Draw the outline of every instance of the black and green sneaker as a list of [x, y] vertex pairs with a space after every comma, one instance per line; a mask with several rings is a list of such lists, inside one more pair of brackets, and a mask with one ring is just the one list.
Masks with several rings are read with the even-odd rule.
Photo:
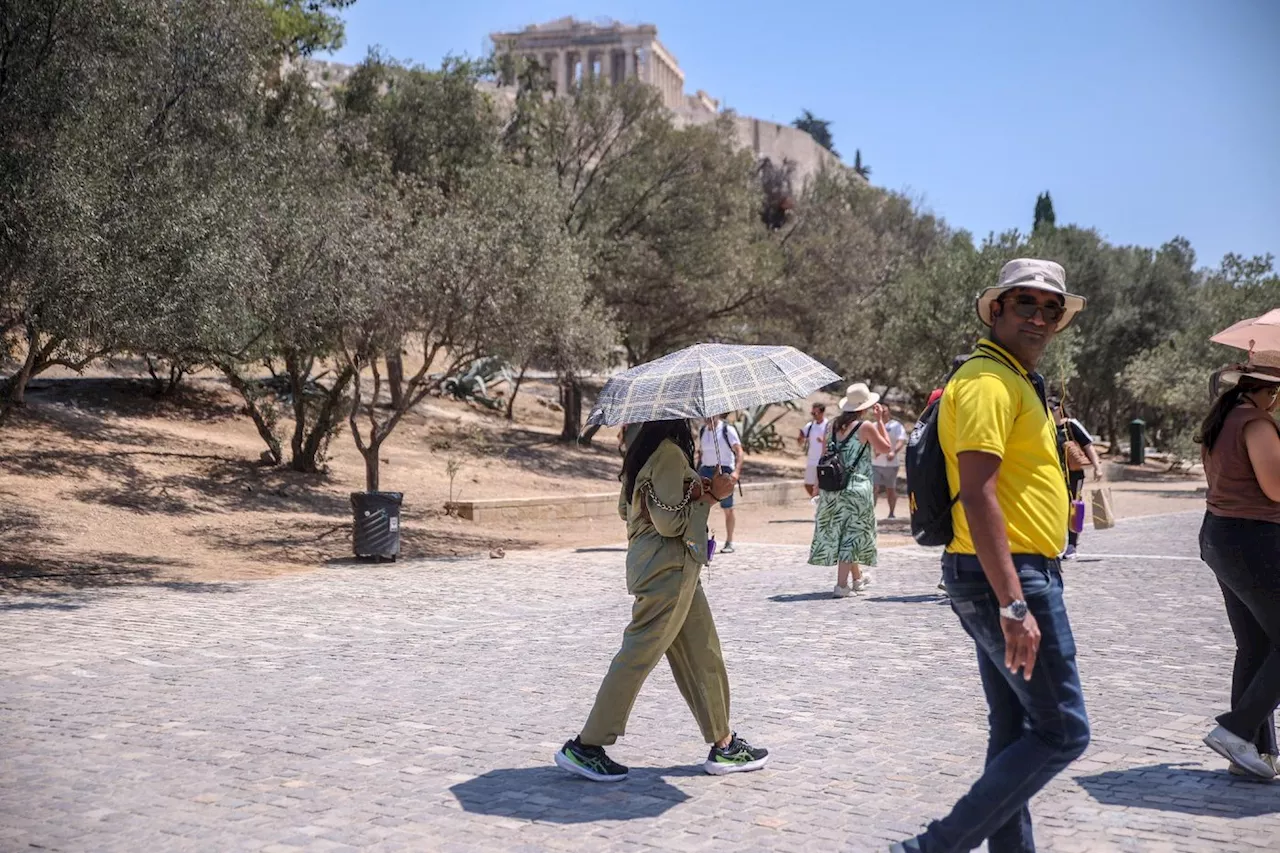
[[720, 775], [757, 770], [765, 766], [768, 760], [768, 750], [761, 748], [755, 748], [734, 733], [728, 745], [723, 748], [713, 745], [704, 766], [706, 772], [713, 775]]
[[555, 763], [563, 769], [596, 782], [620, 782], [628, 776], [628, 768], [615, 762], [608, 757], [602, 747], [582, 744], [578, 736], [566, 743], [562, 749], [555, 754]]

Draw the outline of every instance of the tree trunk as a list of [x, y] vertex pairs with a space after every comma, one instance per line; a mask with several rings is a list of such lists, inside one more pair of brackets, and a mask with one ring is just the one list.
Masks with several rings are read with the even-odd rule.
[[274, 465], [279, 465], [283, 460], [282, 443], [274, 433], [258, 405], [257, 396], [246, 381], [228, 364], [218, 364], [219, 368], [231, 385], [244, 400], [260, 437], [264, 440], [268, 449], [263, 456]]
[[373, 441], [365, 448], [360, 449], [365, 464], [366, 492], [375, 492], [379, 490], [380, 482], [380, 449], [382, 441]]
[[319, 473], [323, 466], [322, 453], [341, 419], [339, 405], [345, 395], [346, 388], [353, 376], [352, 370], [348, 366], [337, 375], [312, 423], [310, 428], [296, 448], [290, 467], [298, 471], [308, 473]]
[[38, 344], [39, 332], [32, 323], [25, 324], [27, 343], [27, 354], [19, 371], [0, 384], [0, 425], [7, 420], [12, 410], [25, 405], [25, 393], [29, 380], [36, 371], [36, 363], [39, 358], [40, 350]]
[[506, 419], [509, 423], [514, 421], [514, 404], [519, 391], [526, 375], [528, 364], [522, 366], [520, 371], [514, 382], [508, 401], [506, 415]]
[[401, 410], [404, 397], [404, 375], [402, 355], [399, 349], [393, 352], [388, 352], [385, 356], [389, 392], [391, 405], [394, 410]]
[[560, 398], [563, 411], [563, 426], [560, 438], [564, 441], [576, 441], [581, 431], [582, 414], [581, 416], [582, 398], [581, 387], [578, 378], [571, 374], [562, 379]]

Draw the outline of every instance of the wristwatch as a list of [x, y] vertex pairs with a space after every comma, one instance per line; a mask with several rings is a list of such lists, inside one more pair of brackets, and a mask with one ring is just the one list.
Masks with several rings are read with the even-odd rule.
[[1015, 621], [1022, 621], [1026, 616], [1028, 612], [1027, 603], [1023, 600], [1019, 599], [1012, 601], [1009, 605], [999, 609], [999, 613], [1001, 617]]

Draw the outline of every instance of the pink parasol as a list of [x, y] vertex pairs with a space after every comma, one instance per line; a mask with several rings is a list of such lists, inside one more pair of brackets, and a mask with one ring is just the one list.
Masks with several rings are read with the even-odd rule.
[[1211, 341], [1243, 350], [1249, 353], [1249, 360], [1253, 363], [1270, 366], [1280, 366], [1280, 308], [1276, 308], [1260, 316], [1239, 322], [1211, 337]]

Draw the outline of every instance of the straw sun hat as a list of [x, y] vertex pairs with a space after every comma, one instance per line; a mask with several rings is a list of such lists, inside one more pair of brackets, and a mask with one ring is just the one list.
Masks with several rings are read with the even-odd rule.
[[871, 407], [880, 400], [880, 395], [871, 391], [866, 383], [856, 383], [847, 387], [845, 396], [840, 400], [839, 405], [841, 412], [861, 412]]

